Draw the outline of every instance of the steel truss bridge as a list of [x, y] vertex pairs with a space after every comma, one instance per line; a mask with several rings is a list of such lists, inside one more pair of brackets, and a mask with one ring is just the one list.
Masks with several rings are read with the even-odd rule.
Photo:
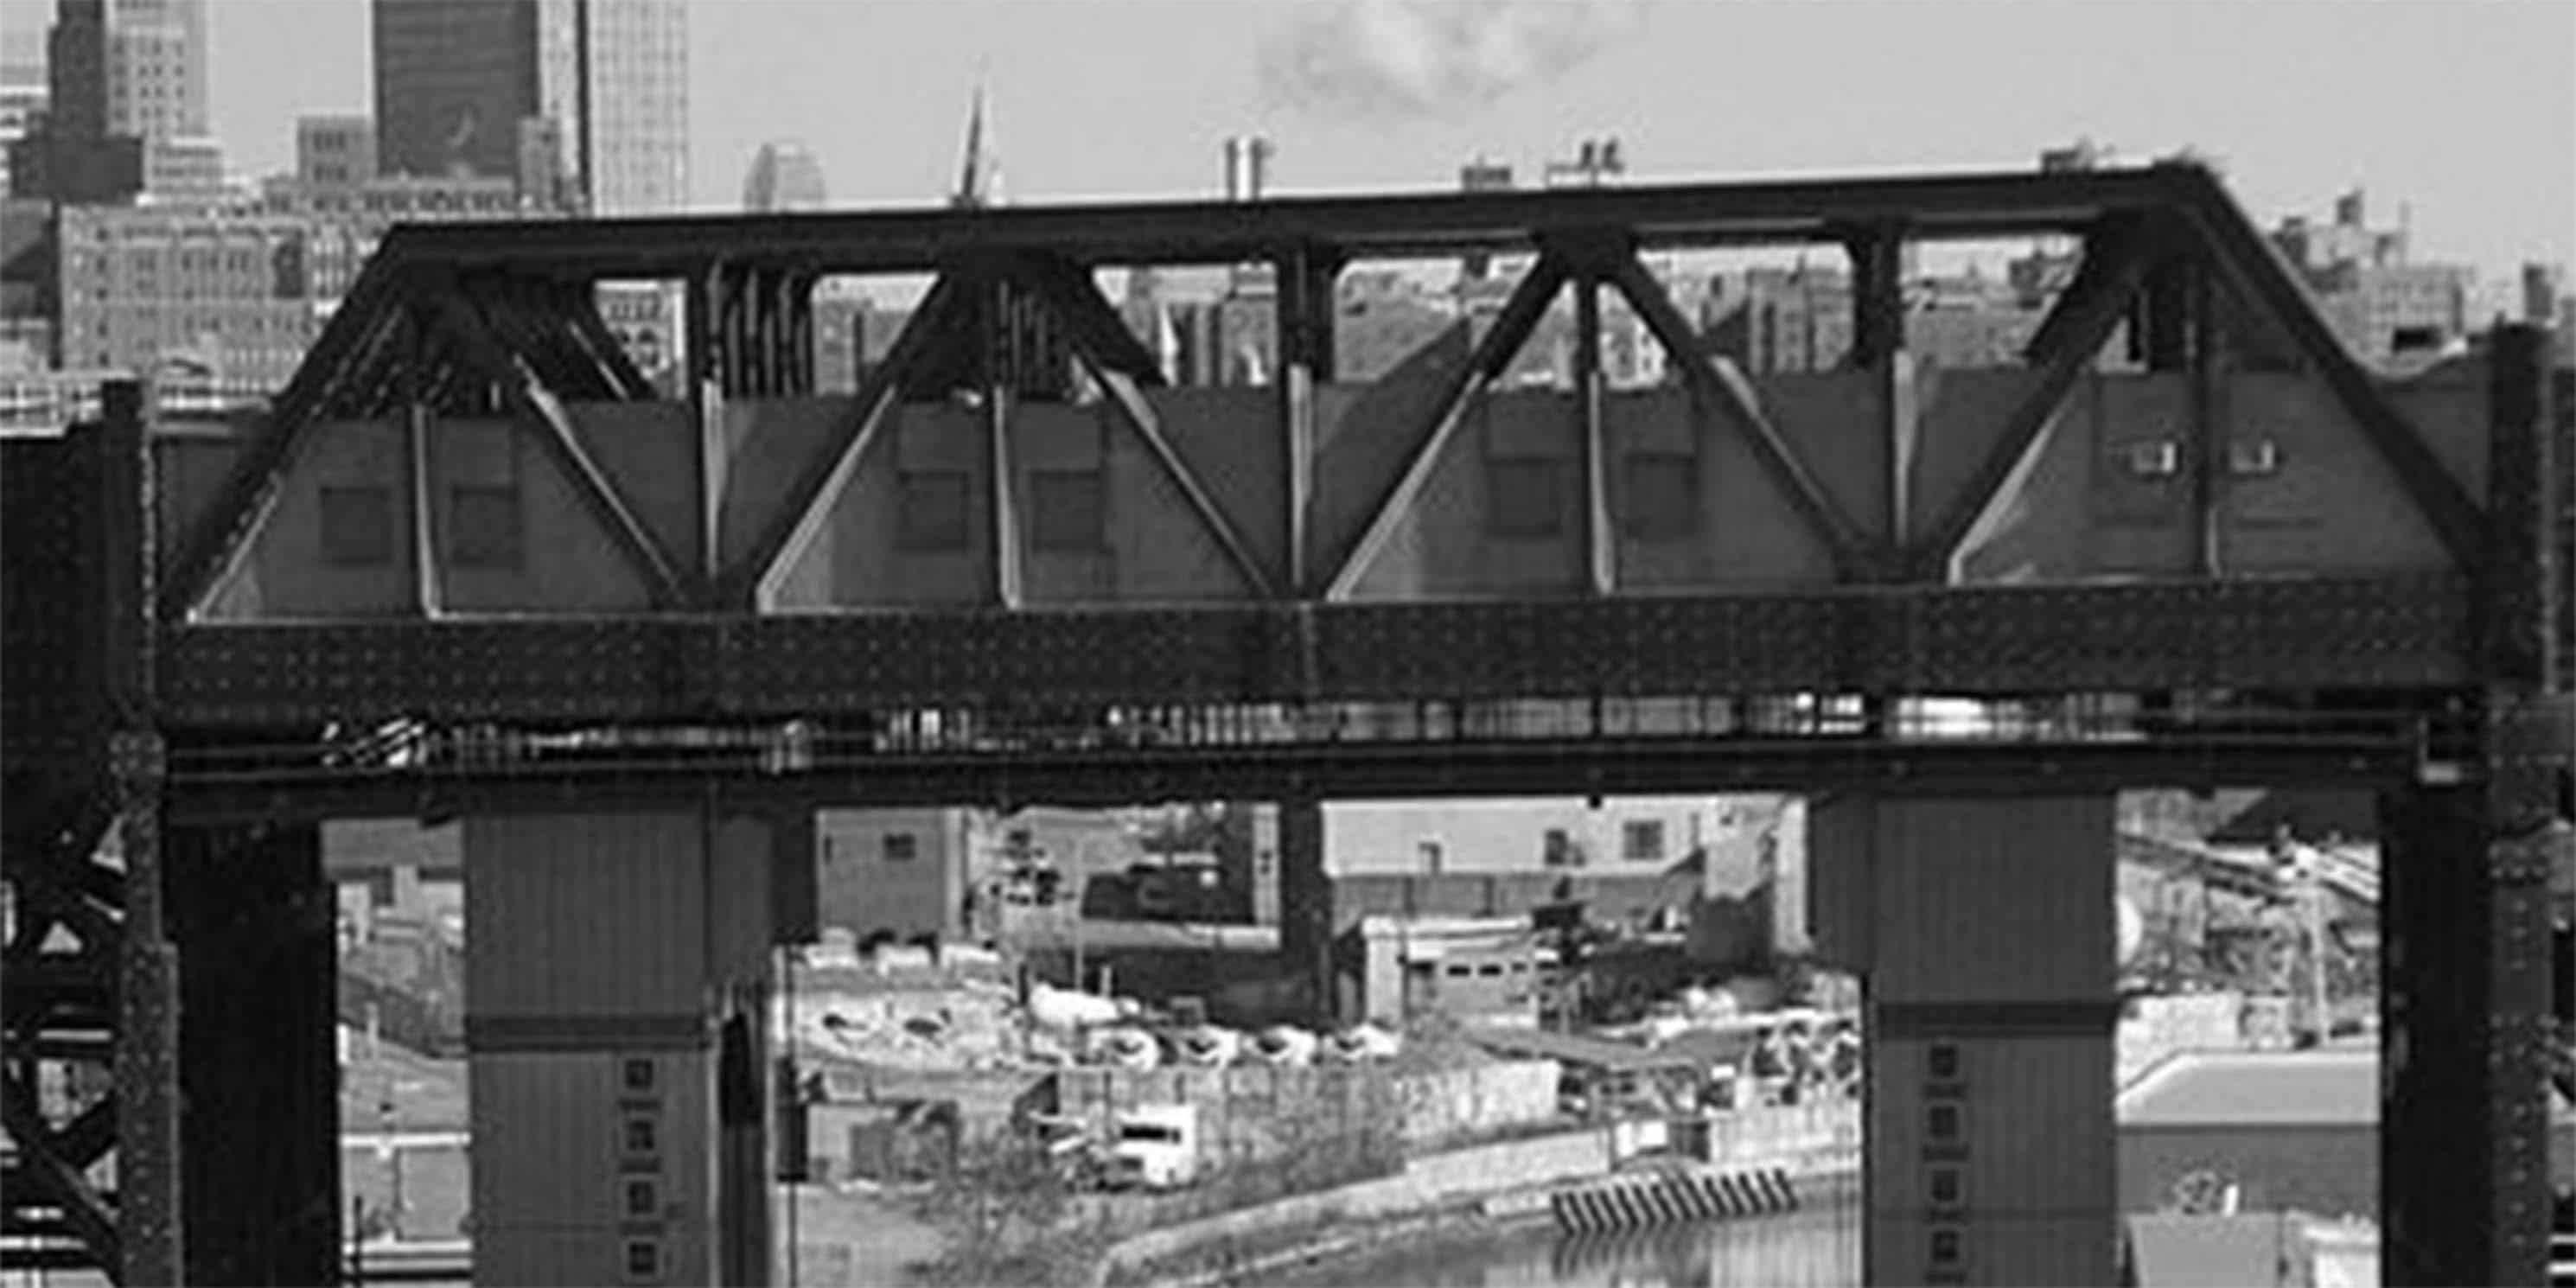
[[[228, 426], [153, 423], [146, 390], [117, 389], [102, 423], [6, 448], [7, 1180], [11, 1248], [104, 1267], [127, 1283], [320, 1281], [339, 1242], [329, 912], [308, 823], [328, 816], [604, 809], [684, 791], [801, 805], [1901, 786], [1999, 794], [2037, 787], [2337, 783], [2378, 789], [2387, 826], [2389, 1041], [2403, 1046], [2382, 1126], [2391, 1282], [2538, 1282], [2548, 1235], [2543, 1093], [2551, 1000], [2542, 834], [2565, 803], [2566, 707], [2550, 518], [2562, 505], [2544, 332], [2504, 327], [2483, 352], [2400, 382], [2356, 366], [2263, 238], [2207, 170], [2172, 164], [2127, 171], [1851, 179], [1595, 191], [401, 228], [388, 239], [268, 414]], [[1641, 250], [1838, 244], [1853, 264], [1854, 352], [1842, 370], [1768, 377], [1708, 355]], [[1901, 252], [1909, 240], [2080, 238], [2082, 265], [2015, 367], [1940, 371], [1908, 351]], [[1256, 389], [1173, 389], [1092, 276], [1123, 265], [1274, 265], [1276, 382]], [[1530, 259], [1502, 310], [1366, 387], [1336, 379], [1334, 283], [1355, 262], [1478, 253]], [[811, 289], [826, 274], [935, 273], [937, 282], [853, 397], [814, 390]], [[689, 395], [665, 399], [625, 360], [591, 303], [603, 280], [684, 284]], [[1606, 386], [1597, 325], [1605, 292], [1632, 308], [1666, 349], [1676, 380], [1642, 392]], [[1579, 323], [1571, 390], [1502, 391], [1496, 380], [1556, 298], [1571, 292]], [[1319, 890], [1289, 892], [1290, 953], [1329, 933]]]

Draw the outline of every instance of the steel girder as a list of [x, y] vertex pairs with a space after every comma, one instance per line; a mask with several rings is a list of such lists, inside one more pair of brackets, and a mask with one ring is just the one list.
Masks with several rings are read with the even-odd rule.
[[256, 625], [169, 629], [160, 711], [174, 727], [251, 728], [409, 715], [434, 720], [623, 721], [814, 716], [1036, 695], [1095, 702], [1332, 701], [1810, 692], [2005, 694], [2173, 688], [2426, 688], [2469, 681], [2461, 644], [2471, 624], [2469, 582], [2446, 574], [2419, 577], [2115, 586], [1850, 589], [1838, 592], [1469, 604], [1217, 605], [1191, 609], [926, 612], [758, 617], [670, 617]]

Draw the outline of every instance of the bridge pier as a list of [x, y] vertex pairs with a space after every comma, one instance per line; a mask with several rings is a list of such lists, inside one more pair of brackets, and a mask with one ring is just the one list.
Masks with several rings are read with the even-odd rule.
[[1337, 978], [1335, 969], [1331, 884], [1326, 872], [1322, 803], [1311, 796], [1280, 801], [1277, 811], [1277, 864], [1281, 912], [1280, 947], [1288, 969], [1302, 984], [1312, 1015], [1327, 1022], [1337, 1014]]
[[767, 1053], [774, 943], [807, 921], [793, 905], [813, 888], [789, 874], [810, 862], [810, 829], [760, 814], [730, 813], [711, 803], [659, 812], [470, 817], [463, 823], [468, 915], [467, 992], [472, 1111], [475, 1272], [477, 1283], [766, 1283], [771, 1278]]
[[2114, 1096], [2115, 977], [2113, 801], [2109, 794], [1965, 797], [1860, 793], [1819, 800], [1809, 826], [1818, 945], [1825, 958], [1863, 977], [1867, 1060], [1865, 1282], [1872, 1284], [2112, 1284], [2118, 1279]]
[[322, 868], [318, 826], [171, 829], [162, 841], [168, 927], [180, 964], [180, 1151], [185, 1281], [194, 1284], [285, 1285], [338, 1283], [341, 1275], [335, 908]]

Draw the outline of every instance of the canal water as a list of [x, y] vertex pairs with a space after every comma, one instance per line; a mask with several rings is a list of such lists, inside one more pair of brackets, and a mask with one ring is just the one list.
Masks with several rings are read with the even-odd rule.
[[1861, 1282], [1861, 1212], [1855, 1203], [1845, 1201], [1775, 1216], [1696, 1223], [1622, 1235], [1560, 1235], [1551, 1226], [1505, 1231], [1477, 1241], [1447, 1240], [1387, 1249], [1261, 1277], [1267, 1288], [1717, 1288], [1848, 1288]]

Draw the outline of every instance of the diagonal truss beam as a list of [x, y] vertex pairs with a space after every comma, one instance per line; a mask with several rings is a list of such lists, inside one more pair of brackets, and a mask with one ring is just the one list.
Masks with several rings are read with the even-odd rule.
[[1702, 413], [1724, 413], [1743, 429], [1755, 458], [1814, 533], [1826, 543], [1840, 576], [1847, 581], [1863, 575], [1875, 561], [1869, 540], [1825, 490], [1821, 482], [1761, 406], [1756, 390], [1732, 364], [1717, 362], [1701, 350], [1695, 332], [1660, 285], [1629, 252], [1600, 255], [1597, 269], [1620, 290], [1666, 351], [1668, 361], [1680, 368]]
[[173, 621], [202, 610], [219, 586], [237, 570], [255, 534], [275, 509], [287, 469], [297, 459], [314, 422], [368, 357], [382, 349], [398, 325], [397, 301], [415, 285], [413, 276], [380, 258], [360, 274], [288, 384], [272, 403], [268, 423], [235, 464], [218, 498], [184, 540], [156, 606], [160, 618]]
[[1564, 257], [1552, 251], [1542, 254], [1516, 287], [1467, 362], [1451, 379], [1431, 425], [1421, 434], [1404, 470], [1381, 495], [1358, 539], [1336, 563], [1321, 590], [1326, 601], [1348, 600], [1362, 577], [1411, 510], [1475, 400], [1504, 373], [1570, 275]]
[[1046, 304], [1093, 367], [1121, 372], [1136, 386], [1158, 387], [1168, 383], [1157, 359], [1102, 297], [1085, 267], [1060, 255], [1032, 255], [1013, 262], [1014, 275]]
[[477, 309], [453, 279], [445, 279], [434, 292], [438, 328], [461, 349], [463, 360], [500, 391], [515, 413], [536, 423], [541, 436], [587, 508], [610, 529], [611, 534], [646, 576], [657, 604], [673, 608], [693, 601], [692, 578], [684, 579], [676, 562], [625, 501], [576, 434], [562, 406], [495, 337]]
[[34, 1093], [23, 1078], [13, 1073], [0, 1083], [0, 1126], [4, 1124], [20, 1158], [20, 1165], [35, 1189], [62, 1209], [66, 1223], [87, 1248], [97, 1267], [121, 1267], [123, 1263], [116, 1215], [104, 1198], [58, 1147], [58, 1135], [43, 1121]]
[[778, 509], [739, 561], [724, 576], [717, 589], [718, 604], [737, 605], [773, 598], [783, 577], [809, 549], [893, 409], [937, 345], [953, 337], [958, 321], [963, 287], [953, 274], [940, 277], [908, 318], [883, 362], [868, 374], [857, 393], [853, 418], [836, 433], [832, 444], [795, 480]]
[[1059, 258], [1027, 264], [1020, 277], [1037, 299], [1069, 330], [1077, 357], [1102, 388], [1125, 422], [1253, 590], [1263, 598], [1277, 598], [1282, 593], [1278, 582], [1253, 553], [1247, 541], [1180, 455], [1141, 390], [1138, 366], [1159, 383], [1151, 357], [1100, 299], [1078, 268]]
[[554, 299], [544, 283], [499, 276], [475, 287], [487, 321], [511, 351], [522, 355], [543, 384], [565, 396], [587, 400], [612, 398], [616, 391], [607, 373], [573, 336], [568, 323], [554, 309]]
[[2484, 556], [2486, 521], [2481, 507], [2413, 428], [2385, 399], [2370, 376], [2321, 317], [2300, 281], [2207, 170], [2177, 168], [2185, 190], [2184, 219], [2199, 235], [2215, 266], [2236, 292], [2277, 325], [2324, 378], [2332, 394], [2392, 471], [2459, 567], [2474, 568]]
[[659, 397], [658, 390], [636, 364], [601, 316], [597, 303], [597, 284], [584, 280], [569, 280], [556, 284], [557, 309], [587, 353], [599, 364], [622, 400], [644, 400]]
[[2039, 379], [2013, 410], [1999, 439], [1921, 541], [1908, 548], [1906, 572], [1912, 580], [1941, 580], [1962, 543], [2028, 464], [2045, 428], [2054, 420], [2079, 376], [2093, 361], [2125, 315], [2147, 272], [2153, 246], [2140, 227], [2125, 224], [2099, 231], [2086, 248], [2087, 266], [2097, 257], [2105, 261], [2102, 272], [2087, 277], [2082, 270], [2042, 325], [2056, 347], [2039, 355]]

